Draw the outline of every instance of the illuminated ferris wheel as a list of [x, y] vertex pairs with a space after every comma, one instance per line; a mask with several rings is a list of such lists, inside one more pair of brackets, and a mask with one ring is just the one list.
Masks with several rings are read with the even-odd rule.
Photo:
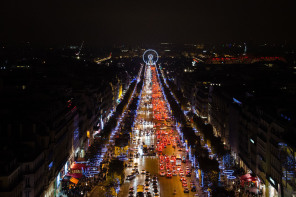
[[152, 49], [150, 49], [146, 50], [143, 54], [143, 61], [148, 65], [156, 65], [156, 61], [157, 62], [159, 57], [157, 52], [156, 51]]

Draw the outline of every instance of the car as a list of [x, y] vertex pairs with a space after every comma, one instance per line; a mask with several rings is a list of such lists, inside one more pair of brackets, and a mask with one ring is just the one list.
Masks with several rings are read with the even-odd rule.
[[129, 194], [128, 197], [134, 197], [134, 194]]
[[150, 186], [149, 184], [145, 184], [145, 188], [148, 188], [149, 190]]
[[139, 174], [139, 173], [138, 169], [132, 169], [131, 173], [134, 174]]
[[191, 189], [192, 192], [196, 192], [196, 187], [194, 185]]
[[138, 167], [138, 163], [134, 163], [134, 166], [135, 168]]
[[149, 184], [151, 182], [147, 179], [145, 179], [145, 184]]
[[149, 190], [146, 194], [146, 197], [152, 197], [151, 191], [150, 193]]
[[160, 196], [159, 193], [155, 193], [154, 196], [157, 197], [155, 196]]
[[135, 188], [131, 187], [130, 186], [129, 191], [134, 191], [134, 189]]
[[144, 197], [144, 193], [142, 192], [137, 192], [136, 197]]
[[187, 187], [185, 188], [184, 189], [184, 193], [189, 193], [189, 189]]
[[160, 176], [164, 177], [165, 175], [165, 171], [160, 171]]
[[133, 175], [128, 175], [126, 178], [126, 180], [131, 180], [136, 177]]
[[132, 163], [128, 163], [128, 167], [132, 167]]
[[147, 188], [145, 187], [144, 191], [145, 193], [149, 192], [149, 188]]
[[146, 172], [143, 168], [143, 170], [141, 170], [141, 174], [146, 174]]
[[176, 170], [173, 170], [172, 173], [173, 176], [177, 176], [177, 174]]
[[149, 171], [146, 171], [146, 176], [150, 176], [150, 175]]
[[154, 189], [153, 190], [154, 193], [158, 193], [158, 189], [156, 188]]
[[171, 178], [172, 176], [172, 175], [169, 171], [166, 176], [167, 178]]
[[183, 188], [184, 187], [187, 187], [187, 183], [182, 183]]
[[186, 173], [186, 177], [191, 177], [191, 173]]

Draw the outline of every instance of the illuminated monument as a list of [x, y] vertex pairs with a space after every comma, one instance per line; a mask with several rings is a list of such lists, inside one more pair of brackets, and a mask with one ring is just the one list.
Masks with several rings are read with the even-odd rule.
[[157, 62], [159, 57], [157, 52], [156, 51], [152, 49], [150, 49], [146, 50], [143, 54], [143, 62], [144, 60], [145, 64], [150, 65], [156, 65], [156, 61]]

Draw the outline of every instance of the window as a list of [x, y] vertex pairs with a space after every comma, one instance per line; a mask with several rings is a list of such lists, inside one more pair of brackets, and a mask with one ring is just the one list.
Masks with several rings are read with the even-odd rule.
[[26, 177], [26, 187], [30, 187], [30, 178], [28, 177]]
[[25, 191], [25, 197], [30, 197], [30, 191]]

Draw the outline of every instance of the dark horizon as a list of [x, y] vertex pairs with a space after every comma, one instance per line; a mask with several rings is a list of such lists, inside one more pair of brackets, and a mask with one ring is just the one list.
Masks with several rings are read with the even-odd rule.
[[152, 1], [143, 3], [130, 0], [122, 2], [96, 1], [54, 1], [46, 2], [33, 0], [16, 2], [6, 1], [2, 7], [1, 16], [2, 20], [0, 24], [2, 31], [0, 32], [1, 42], [10, 43], [27, 41], [41, 45], [59, 45], [75, 42], [79, 43], [83, 41], [94, 46], [108, 46], [121, 43], [142, 44], [163, 42], [184, 43], [198, 43], [243, 42], [250, 42], [296, 43], [296, 31], [292, 24], [296, 14], [293, 10], [296, 3], [291, 0], [283, 2], [272, 0], [267, 3], [262, 1], [248, 1], [243, 3], [232, 0], [222, 2], [216, 1], [209, 2], [205, 1], [188, 1], [182, 2], [168, 1], [156, 2]]

